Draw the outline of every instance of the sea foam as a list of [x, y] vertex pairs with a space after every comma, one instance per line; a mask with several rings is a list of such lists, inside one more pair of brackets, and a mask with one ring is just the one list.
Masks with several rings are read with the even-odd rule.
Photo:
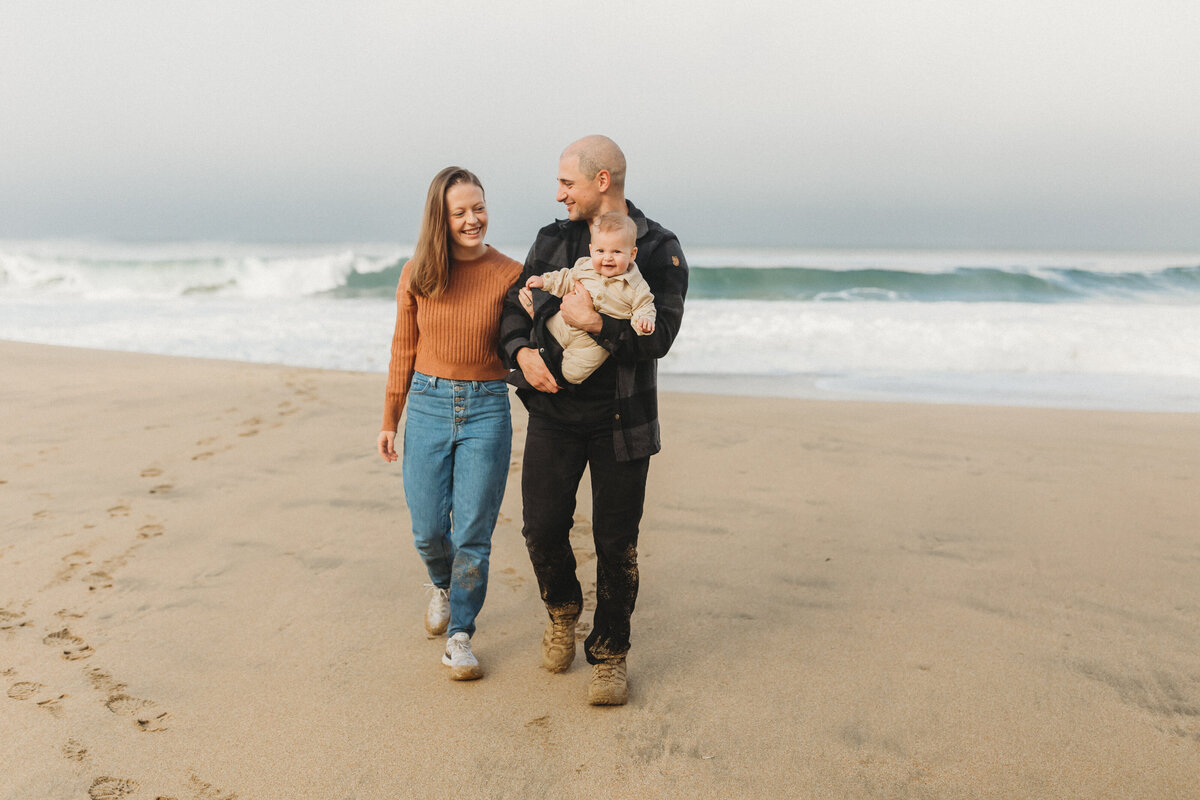
[[[932, 400], [963, 397], [972, 402], [1037, 402], [1056, 406], [1200, 410], [1200, 257], [1196, 254], [1123, 254], [855, 252], [690, 249], [691, 280], [683, 326], [671, 352], [659, 364], [666, 380], [702, 377], [718, 389], [770, 385], [788, 395], [801, 385], [831, 394]], [[340, 369], [385, 371], [395, 311], [394, 289], [412, 248], [397, 244], [302, 245], [29, 243], [0, 242], [0, 337], [24, 341]], [[499, 247], [512, 255], [524, 248]]]

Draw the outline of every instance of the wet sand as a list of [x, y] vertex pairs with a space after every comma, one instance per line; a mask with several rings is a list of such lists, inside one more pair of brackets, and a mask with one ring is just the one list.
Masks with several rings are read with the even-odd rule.
[[[520, 534], [520, 455], [526, 416], [514, 402], [516, 435], [510, 485], [495, 538], [490, 589], [474, 644], [488, 675], [478, 683], [452, 683], [421, 626], [425, 575], [410, 542], [398, 468], [374, 454], [384, 376], [0, 343], [0, 500], [0, 800], [440, 797], [1195, 798], [1200, 767], [1200, 416], [662, 395], [664, 451], [653, 459], [640, 551], [642, 589], [635, 618], [628, 707], [592, 709], [584, 701], [589, 670], [581, 658], [562, 676], [538, 668], [543, 614]], [[585, 588], [595, 587], [586, 499], [577, 513], [577, 551]]]

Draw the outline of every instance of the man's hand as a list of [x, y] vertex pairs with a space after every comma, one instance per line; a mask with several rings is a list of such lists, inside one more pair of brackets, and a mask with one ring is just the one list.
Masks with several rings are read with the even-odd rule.
[[559, 387], [538, 352], [531, 348], [521, 348], [516, 355], [516, 359], [526, 379], [533, 388], [544, 393], [555, 393], [559, 391]]
[[593, 334], [599, 333], [602, 329], [602, 320], [600, 315], [596, 312], [591, 295], [581, 284], [576, 283], [574, 290], [564, 296], [560, 309], [563, 321], [572, 327]]
[[377, 438], [377, 447], [378, 451], [385, 461], [394, 462], [399, 458], [394, 448], [394, 442], [396, 435], [396, 431], [385, 431], [380, 432]]

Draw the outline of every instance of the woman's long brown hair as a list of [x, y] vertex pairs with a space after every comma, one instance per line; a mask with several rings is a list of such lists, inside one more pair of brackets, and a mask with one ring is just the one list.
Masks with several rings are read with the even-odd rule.
[[474, 184], [483, 192], [482, 184], [476, 175], [461, 167], [451, 166], [440, 171], [434, 178], [429, 187], [421, 225], [414, 254], [411, 259], [413, 263], [409, 279], [409, 290], [420, 296], [435, 298], [445, 291], [449, 283], [450, 262], [449, 257], [449, 229], [446, 210], [446, 193], [453, 186], [462, 183]]

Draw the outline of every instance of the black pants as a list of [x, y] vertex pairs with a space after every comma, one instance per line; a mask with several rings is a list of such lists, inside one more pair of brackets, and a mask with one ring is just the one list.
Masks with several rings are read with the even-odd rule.
[[575, 573], [576, 563], [569, 537], [576, 505], [576, 493], [585, 467], [589, 467], [592, 489], [592, 527], [597, 559], [597, 602], [592, 629], [584, 645], [588, 663], [624, 654], [629, 650], [630, 621], [638, 590], [637, 543], [650, 457], [626, 462], [615, 461], [610, 421], [597, 424], [561, 423], [531, 412], [526, 437], [522, 476], [523, 532], [543, 600], [549, 610], [576, 611], [582, 608], [582, 590]]

